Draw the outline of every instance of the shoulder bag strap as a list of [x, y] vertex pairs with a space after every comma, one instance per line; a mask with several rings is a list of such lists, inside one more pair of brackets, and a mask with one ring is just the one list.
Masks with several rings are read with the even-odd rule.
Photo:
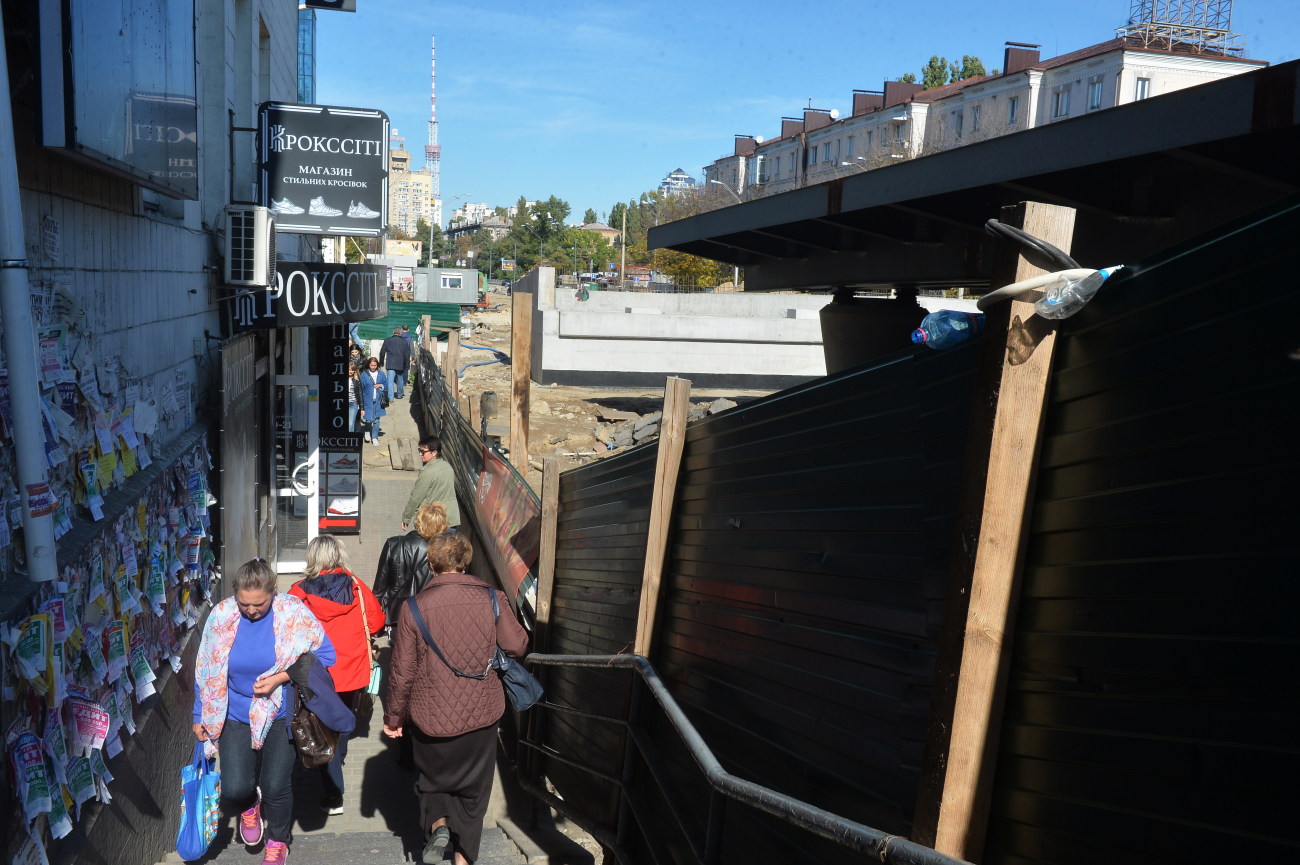
[[414, 597], [408, 596], [405, 601], [426, 643], [443, 663], [457, 676], [479, 680], [487, 678], [487, 669], [481, 674], [471, 674], [463, 672], [451, 664], [445, 657], [433, 639], [424, 618], [417, 605]]
[[360, 606], [363, 630], [363, 639], [371, 656], [372, 664], [374, 660], [375, 648], [372, 636], [368, 626], [368, 620], [364, 595], [359, 579], [353, 574], [354, 590], [356, 593]]

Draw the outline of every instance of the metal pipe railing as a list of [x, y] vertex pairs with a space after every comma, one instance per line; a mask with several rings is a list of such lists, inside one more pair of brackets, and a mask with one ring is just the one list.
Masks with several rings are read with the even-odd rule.
[[[525, 660], [539, 665], [578, 668], [625, 668], [637, 673], [686, 746], [708, 783], [717, 793], [741, 804], [749, 806], [845, 847], [868, 854], [877, 860], [892, 865], [964, 865], [968, 864], [905, 838], [869, 827], [758, 784], [736, 777], [724, 769], [671, 694], [649, 661], [642, 656], [628, 654], [599, 656], [531, 654]], [[706, 857], [716, 856], [721, 804], [711, 803], [708, 835], [704, 847]], [[626, 836], [626, 826], [620, 826], [616, 841], [621, 845]], [[540, 786], [529, 779], [528, 788], [535, 790]], [[628, 736], [630, 744], [636, 738]]]

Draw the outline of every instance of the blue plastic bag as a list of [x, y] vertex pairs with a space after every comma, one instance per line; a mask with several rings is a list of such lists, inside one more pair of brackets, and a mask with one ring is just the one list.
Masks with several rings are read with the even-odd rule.
[[197, 860], [203, 857], [217, 832], [220, 815], [220, 782], [215, 758], [204, 757], [204, 743], [197, 742], [192, 761], [181, 769], [181, 813], [176, 845], [177, 854], [185, 861]]

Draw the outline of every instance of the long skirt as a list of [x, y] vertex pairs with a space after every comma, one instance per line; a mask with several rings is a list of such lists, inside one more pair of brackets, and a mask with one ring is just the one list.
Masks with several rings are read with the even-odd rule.
[[471, 862], [478, 859], [484, 818], [487, 810], [492, 786], [496, 740], [496, 724], [450, 738], [429, 736], [411, 724], [408, 728], [413, 735], [413, 759], [419, 774], [415, 787], [419, 798], [422, 826], [427, 836], [433, 823], [446, 816], [453, 844]]

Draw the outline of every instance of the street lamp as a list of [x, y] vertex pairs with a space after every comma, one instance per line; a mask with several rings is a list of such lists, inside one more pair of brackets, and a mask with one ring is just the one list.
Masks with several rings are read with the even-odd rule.
[[856, 167], [862, 171], [867, 171], [870, 167], [865, 164], [865, 157], [861, 156], [852, 158], [855, 161], [843, 161], [839, 164], [844, 167]]
[[743, 203], [743, 200], [740, 195], [727, 184], [715, 179], [710, 179], [707, 183], [718, 185], [727, 190], [735, 199], [739, 203]]

